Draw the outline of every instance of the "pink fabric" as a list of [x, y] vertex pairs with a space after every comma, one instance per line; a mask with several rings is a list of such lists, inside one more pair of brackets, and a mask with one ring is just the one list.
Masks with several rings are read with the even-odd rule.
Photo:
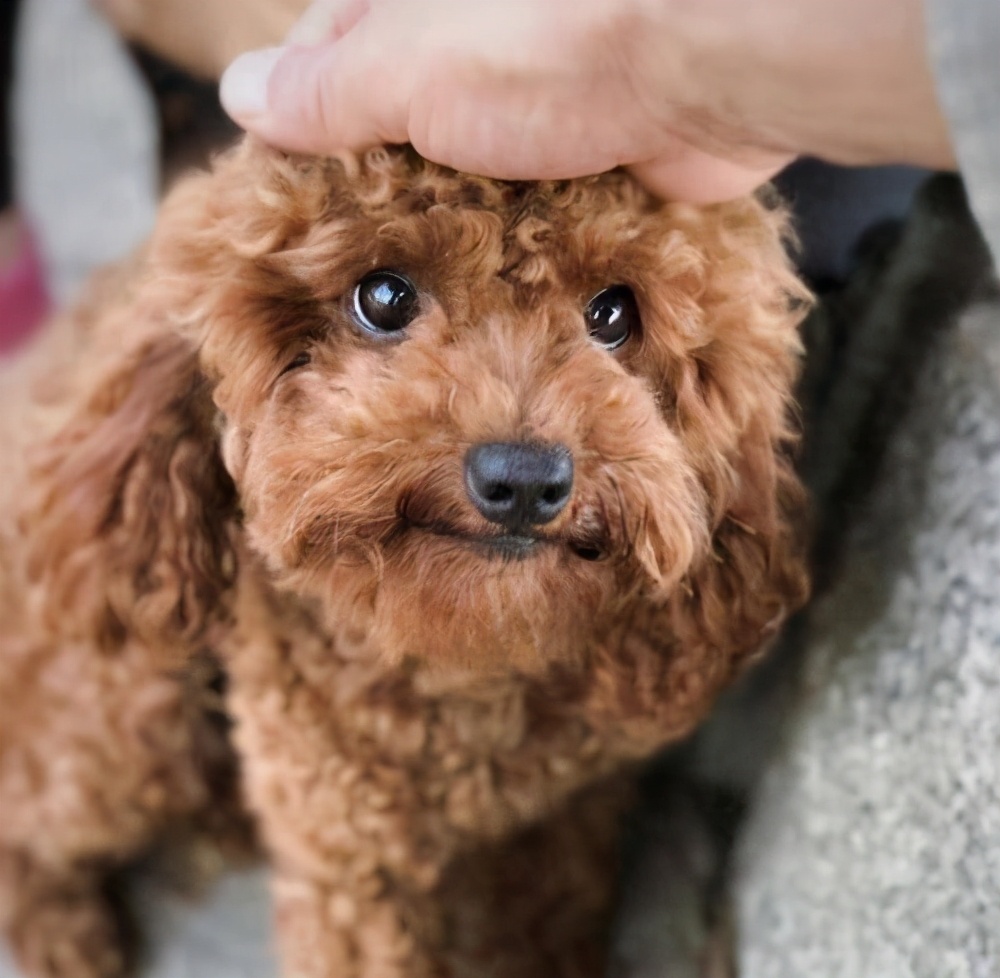
[[22, 223], [19, 228], [19, 241], [15, 259], [0, 268], [0, 356], [11, 351], [34, 333], [49, 311], [50, 301], [45, 282], [44, 267], [33, 237], [26, 225]]

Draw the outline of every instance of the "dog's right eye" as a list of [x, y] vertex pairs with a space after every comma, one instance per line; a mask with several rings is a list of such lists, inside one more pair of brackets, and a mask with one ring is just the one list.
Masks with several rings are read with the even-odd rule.
[[376, 271], [364, 277], [354, 289], [354, 316], [359, 325], [367, 331], [377, 334], [393, 334], [405, 329], [416, 317], [419, 311], [419, 301], [416, 289], [408, 279], [394, 272]]

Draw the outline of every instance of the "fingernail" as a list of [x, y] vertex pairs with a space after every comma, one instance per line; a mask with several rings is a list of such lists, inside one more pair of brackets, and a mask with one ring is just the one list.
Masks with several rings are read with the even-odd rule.
[[285, 47], [273, 47], [248, 52], [235, 59], [225, 71], [220, 82], [220, 99], [227, 112], [235, 118], [244, 119], [265, 114], [268, 109], [268, 86], [270, 77], [276, 64], [287, 51]]

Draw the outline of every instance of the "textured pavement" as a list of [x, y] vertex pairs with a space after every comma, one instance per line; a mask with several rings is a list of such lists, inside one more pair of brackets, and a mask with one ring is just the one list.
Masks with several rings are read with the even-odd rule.
[[[852, 531], [838, 582], [812, 610], [800, 700], [785, 730], [784, 744], [758, 792], [754, 813], [742, 836], [737, 901], [743, 978], [996, 978], [1000, 973], [1000, 466], [1000, 298], [979, 287], [980, 301], [951, 324], [942, 322], [905, 414], [881, 463], [875, 491]], [[980, 250], [969, 237], [955, 237], [945, 194], [913, 222], [874, 293], [870, 315], [902, 321], [914, 334], [919, 318], [932, 316], [958, 287], [962, 259]]]

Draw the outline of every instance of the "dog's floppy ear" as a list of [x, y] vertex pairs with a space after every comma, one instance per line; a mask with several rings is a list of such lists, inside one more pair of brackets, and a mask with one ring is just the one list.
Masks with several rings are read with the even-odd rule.
[[96, 640], [109, 649], [134, 636], [175, 663], [204, 635], [236, 570], [228, 535], [235, 506], [235, 491], [216, 450], [215, 411], [190, 342], [172, 335], [152, 336], [116, 356], [104, 376], [94, 378], [91, 391], [61, 430], [37, 450], [22, 527], [30, 548], [28, 571], [45, 606], [41, 610], [57, 635]]
[[746, 431], [734, 469], [734, 485], [711, 541], [710, 553], [692, 571], [684, 587], [677, 592], [671, 609], [672, 629], [683, 645], [710, 650], [723, 660], [718, 664], [728, 672], [739, 669], [767, 646], [785, 620], [805, 602], [809, 590], [806, 557], [806, 495], [782, 444], [759, 422]]
[[705, 715], [719, 692], [767, 647], [787, 617], [803, 604], [808, 594], [805, 536], [805, 493], [783, 450], [762, 427], [748, 432], [734, 473], [732, 488], [706, 554], [697, 559], [684, 581], [659, 605], [653, 605], [630, 622], [628, 632], [596, 660], [588, 710], [596, 723], [618, 729], [630, 749], [640, 754], [688, 734]]
[[734, 203], [727, 219], [715, 224], [709, 247], [712, 281], [702, 300], [709, 342], [687, 357], [677, 399], [678, 413], [699, 453], [699, 465], [710, 502], [710, 550], [691, 570], [686, 587], [676, 593], [671, 622], [683, 645], [703, 649], [708, 659], [720, 659], [719, 668], [731, 674], [764, 648], [786, 618], [803, 604], [808, 594], [806, 496], [790, 456], [799, 437], [792, 397], [803, 354], [798, 329], [811, 304], [811, 296], [797, 277], [789, 258], [787, 213], [776, 201], [749, 200]]
[[[801, 356], [798, 328], [811, 299], [795, 276], [784, 247], [785, 216], [748, 198], [723, 212], [710, 210], [690, 213], [692, 239], [701, 245], [700, 287], [688, 290], [692, 345], [673, 357], [677, 368], [668, 385], [675, 395], [675, 422], [691, 455], [706, 500], [703, 543], [679, 584], [648, 607], [621, 644], [602, 664], [601, 706], [606, 716], [625, 716], [637, 741], [646, 747], [687, 733], [704, 715], [717, 693], [766, 647], [783, 623], [808, 597], [806, 495], [789, 456], [797, 438], [792, 396]], [[673, 309], [672, 321], [684, 322], [684, 310]]]

